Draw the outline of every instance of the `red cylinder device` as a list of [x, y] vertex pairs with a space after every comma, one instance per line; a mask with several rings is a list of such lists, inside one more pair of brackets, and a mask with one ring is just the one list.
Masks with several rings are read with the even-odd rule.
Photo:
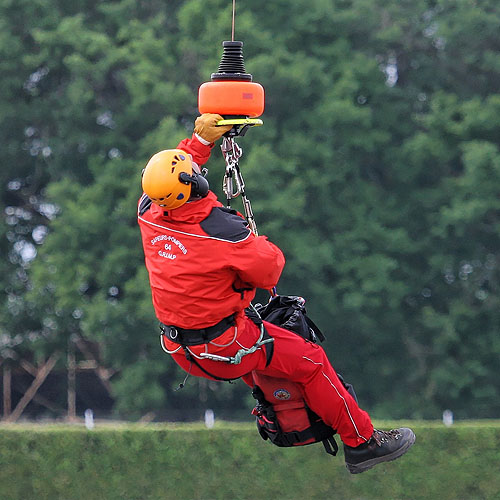
[[232, 116], [257, 118], [264, 112], [264, 88], [259, 84], [252, 81], [252, 75], [245, 72], [242, 49], [244, 42], [236, 41], [223, 41], [224, 52], [217, 73], [211, 74], [211, 82], [206, 82], [200, 86], [198, 96], [198, 108], [200, 113], [216, 113], [226, 117]]

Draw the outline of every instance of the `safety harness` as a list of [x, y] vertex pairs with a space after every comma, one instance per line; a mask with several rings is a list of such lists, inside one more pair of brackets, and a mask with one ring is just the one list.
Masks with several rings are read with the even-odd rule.
[[[160, 342], [163, 350], [170, 354], [173, 352], [166, 349], [164, 341], [165, 337], [178, 344], [183, 350], [188, 361], [196, 366], [204, 373], [215, 380], [232, 382], [238, 378], [226, 378], [220, 377], [211, 373], [203, 367], [189, 349], [190, 346], [207, 344], [219, 336], [231, 327], [235, 327], [235, 315], [234, 314], [225, 318], [213, 326], [202, 329], [185, 329], [170, 325], [160, 324]], [[274, 347], [274, 340], [267, 331], [258, 312], [254, 306], [250, 305], [245, 311], [246, 316], [254, 322], [260, 329], [260, 334], [256, 342], [249, 348], [241, 348], [232, 356], [222, 356], [205, 352], [199, 354], [200, 358], [237, 365], [241, 363], [243, 357], [253, 353], [263, 346], [266, 354], [266, 367], [268, 366], [272, 358]]]

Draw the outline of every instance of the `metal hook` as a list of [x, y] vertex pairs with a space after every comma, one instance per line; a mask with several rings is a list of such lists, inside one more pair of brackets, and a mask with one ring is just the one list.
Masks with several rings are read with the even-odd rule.
[[238, 168], [238, 161], [241, 157], [243, 153], [242, 149], [237, 144], [232, 137], [224, 137], [221, 145], [221, 149], [226, 163], [226, 171], [223, 182], [223, 189], [229, 204], [231, 199], [236, 197], [244, 191], [244, 184]]

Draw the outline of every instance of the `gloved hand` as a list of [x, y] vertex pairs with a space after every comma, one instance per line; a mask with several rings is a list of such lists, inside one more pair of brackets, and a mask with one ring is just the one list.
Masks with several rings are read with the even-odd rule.
[[199, 136], [206, 141], [210, 143], [214, 142], [221, 138], [223, 134], [230, 130], [233, 127], [230, 125], [220, 126], [216, 126], [217, 122], [223, 119], [223, 117], [217, 114], [205, 113], [198, 117], [195, 121], [195, 125], [194, 132]]

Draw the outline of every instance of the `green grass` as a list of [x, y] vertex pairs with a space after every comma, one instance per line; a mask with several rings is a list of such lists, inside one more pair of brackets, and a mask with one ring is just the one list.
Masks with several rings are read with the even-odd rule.
[[88, 431], [81, 425], [36, 425], [24, 424], [0, 426], [0, 499], [94, 500], [229, 499], [305, 499], [391, 500], [408, 499], [451, 500], [500, 499], [500, 421], [463, 421], [447, 428], [440, 422], [389, 422], [374, 422], [379, 429], [407, 425], [413, 428], [417, 436], [417, 443], [405, 456], [394, 462], [380, 465], [360, 475], [350, 475], [344, 467], [342, 452], [336, 457], [327, 456], [321, 444], [291, 449], [278, 448], [261, 440], [253, 424], [218, 422], [210, 431], [201, 424], [97, 424], [94, 430]]

